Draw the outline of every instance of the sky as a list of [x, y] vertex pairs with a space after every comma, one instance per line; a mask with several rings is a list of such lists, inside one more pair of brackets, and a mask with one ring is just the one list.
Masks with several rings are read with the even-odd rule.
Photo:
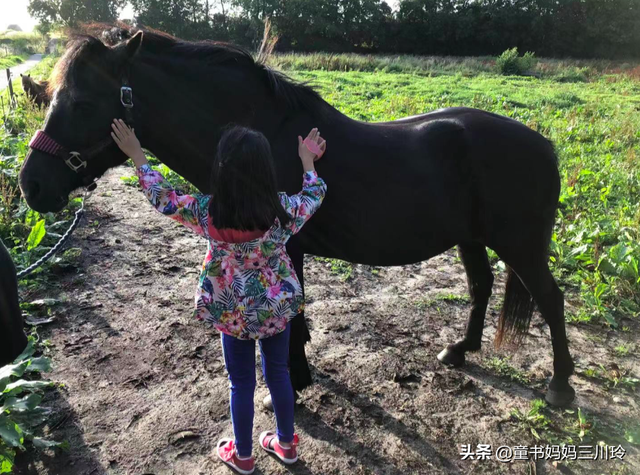
[[[0, 0], [0, 31], [5, 30], [8, 25], [17, 24], [21, 27], [23, 31], [31, 31], [37, 22], [28, 15], [27, 6], [30, 0]], [[128, 4], [121, 14], [121, 18], [132, 18], [132, 10]], [[399, 0], [386, 0], [389, 5], [395, 10]]]
[[31, 31], [37, 22], [29, 16], [27, 10], [28, 0], [0, 0], [0, 31], [4, 31], [8, 25], [17, 24], [25, 31]]

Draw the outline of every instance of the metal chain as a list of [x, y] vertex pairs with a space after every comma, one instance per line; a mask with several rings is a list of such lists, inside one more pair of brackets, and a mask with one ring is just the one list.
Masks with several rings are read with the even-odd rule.
[[86, 190], [80, 209], [76, 211], [74, 219], [70, 227], [54, 246], [40, 259], [30, 266], [17, 274], [18, 279], [21, 279], [30, 274], [38, 268], [45, 262], [51, 258], [65, 243], [79, 224], [84, 212], [84, 207], [87, 199], [91, 196], [92, 192]]

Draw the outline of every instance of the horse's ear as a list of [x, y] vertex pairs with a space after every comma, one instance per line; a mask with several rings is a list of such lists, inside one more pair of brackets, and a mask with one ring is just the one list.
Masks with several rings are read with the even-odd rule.
[[23, 75], [24, 74], [20, 73], [20, 77], [23, 77]]
[[126, 46], [127, 57], [132, 58], [138, 51], [141, 45], [143, 37], [143, 31], [138, 31], [132, 38], [127, 41]]
[[31, 77], [30, 74], [30, 73], [26, 76], [30, 78]]

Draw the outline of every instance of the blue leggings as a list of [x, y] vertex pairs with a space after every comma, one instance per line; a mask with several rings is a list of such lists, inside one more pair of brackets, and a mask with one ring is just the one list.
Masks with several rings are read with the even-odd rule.
[[[225, 364], [229, 375], [231, 399], [231, 414], [238, 456], [249, 457], [252, 453], [252, 438], [254, 411], [254, 394], [256, 385], [255, 364], [255, 340], [241, 340], [222, 333], [222, 345]], [[275, 336], [259, 340], [260, 344], [263, 373], [272, 398], [277, 424], [277, 433], [279, 440], [286, 443], [292, 441], [294, 436], [294, 403], [293, 392], [288, 369], [290, 323], [284, 331]]]

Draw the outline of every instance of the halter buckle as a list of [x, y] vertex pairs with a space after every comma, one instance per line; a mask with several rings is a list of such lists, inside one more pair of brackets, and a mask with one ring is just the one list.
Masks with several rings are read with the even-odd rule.
[[[75, 172], [82, 168], [87, 168], [87, 162], [81, 159], [81, 153], [73, 151], [69, 153], [69, 157], [65, 158], [65, 163]], [[77, 161], [75, 164], [72, 159], [76, 159]]]
[[127, 86], [122, 86], [120, 90], [121, 102], [122, 104], [125, 108], [130, 109], [134, 107], [133, 100], [133, 95], [132, 88]]

